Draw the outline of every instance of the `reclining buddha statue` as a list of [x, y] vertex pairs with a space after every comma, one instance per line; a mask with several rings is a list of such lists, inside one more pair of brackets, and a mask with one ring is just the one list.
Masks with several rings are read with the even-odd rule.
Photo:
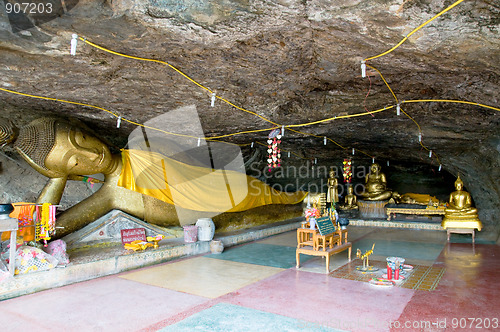
[[[105, 143], [80, 126], [58, 118], [39, 118], [18, 130], [10, 120], [0, 119], [0, 147], [13, 142], [15, 149], [30, 166], [49, 179], [38, 198], [37, 203], [59, 204], [68, 180], [81, 180], [86, 176], [101, 173], [105, 175], [101, 187], [92, 195], [63, 212], [57, 219], [57, 225], [64, 228], [56, 232], [58, 238], [78, 230], [114, 209], [121, 210], [145, 221], [160, 226], [181, 226], [196, 222], [197, 218], [217, 216], [226, 223], [236, 219], [241, 223], [248, 222], [248, 218], [240, 217], [232, 219], [226, 215], [236, 215], [253, 211], [254, 215], [260, 215], [261, 223], [281, 220], [277, 216], [280, 210], [274, 204], [290, 205], [301, 202], [307, 194], [306, 192], [287, 193], [278, 191], [258, 180], [243, 173], [231, 170], [220, 171], [204, 167], [190, 165], [149, 151], [137, 150], [124, 150], [114, 155]], [[298, 213], [295, 217], [302, 213], [299, 205]], [[188, 217], [179, 218], [181, 213]]]
[[442, 222], [443, 228], [476, 228], [481, 231], [482, 224], [478, 217], [478, 210], [472, 206], [471, 196], [468, 192], [463, 190], [464, 185], [459, 175], [455, 183], [455, 191], [450, 194], [449, 201], [445, 210], [445, 215]]

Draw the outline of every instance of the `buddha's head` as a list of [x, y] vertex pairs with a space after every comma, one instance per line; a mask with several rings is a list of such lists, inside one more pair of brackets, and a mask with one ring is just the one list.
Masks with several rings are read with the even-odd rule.
[[377, 163], [373, 163], [370, 168], [370, 173], [376, 174], [380, 172], [381, 168], [381, 166]]
[[334, 178], [335, 176], [335, 170], [330, 170], [329, 172], [329, 176], [330, 178]]
[[353, 187], [352, 186], [348, 186], [348, 194], [352, 195], [353, 193]]
[[30, 165], [43, 175], [53, 178], [60, 177], [66, 177], [69, 175], [88, 175], [100, 173], [108, 173], [113, 160], [110, 150], [106, 145], [94, 136], [88, 133], [74, 125], [62, 120], [47, 118], [42, 118], [34, 121], [20, 129], [18, 137], [14, 144], [16, 149]]
[[455, 186], [456, 190], [460, 191], [463, 190], [463, 186], [464, 186], [463, 182], [460, 177], [460, 175], [458, 175], [457, 180], [455, 182]]

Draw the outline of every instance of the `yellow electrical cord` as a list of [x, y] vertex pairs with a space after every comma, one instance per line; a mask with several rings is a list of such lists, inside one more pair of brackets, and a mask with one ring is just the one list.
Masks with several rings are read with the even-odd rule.
[[[75, 102], [57, 98], [46, 97], [24, 93], [19, 92], [3, 88], [0, 88], [0, 91], [2, 91], [18, 95], [39, 99], [59, 102], [92, 108], [104, 111], [116, 117], [117, 118], [121, 118], [121, 121], [124, 121], [134, 125], [140, 126], [149, 129], [157, 131], [170, 135], [178, 136], [182, 137], [198, 139], [198, 138], [206, 140], [214, 141], [219, 138], [227, 137], [236, 135], [256, 132], [267, 131], [276, 128], [262, 129], [240, 132], [230, 134], [211, 137], [206, 138], [189, 135], [170, 132], [160, 129], [142, 124], [135, 122], [119, 116], [119, 115], [105, 108], [85, 103]], [[228, 144], [235, 144], [229, 142], [219, 141]]]
[[[81, 37], [78, 38], [89, 45], [109, 53], [120, 56], [133, 59], [152, 62], [160, 63], [168, 66], [198, 86], [211, 93], [213, 93], [213, 91], [194, 80], [175, 67], [166, 62], [159, 60], [132, 56], [116, 52], [95, 44]], [[286, 125], [285, 128], [300, 127], [308, 126], [339, 119], [370, 115], [393, 108], [395, 106], [390, 106], [374, 111], [359, 113], [355, 114], [338, 116], [306, 123], [291, 125]], [[278, 127], [281, 126], [280, 125], [254, 112], [247, 110], [232, 103], [221, 97], [217, 96], [215, 97], [238, 109], [256, 116]], [[441, 12], [431, 19], [427, 21], [419, 27], [411, 32], [407, 37], [409, 36], [431, 21], [457, 5], [464, 0], [459, 0], [454, 4]], [[209, 139], [217, 139], [237, 135], [264, 131], [267, 129], [261, 130], [247, 131], [213, 137]], [[368, 66], [378, 71], [384, 81], [397, 101], [397, 98], [394, 93], [385, 80], [380, 72], [375, 67]], [[469, 103], [493, 109], [500, 110], [493, 107], [475, 103]], [[367, 60], [374, 58], [374, 57], [365, 60]], [[382, 54], [376, 57], [384, 55]]]
[[341, 115], [333, 117], [315, 121], [306, 123], [289, 125], [285, 126], [287, 128], [303, 127], [317, 124], [331, 121], [341, 119], [357, 117], [366, 115], [370, 115], [376, 113], [385, 111], [395, 106], [389, 106], [382, 109], [378, 109], [378, 110], [360, 113], [351, 114], [349, 115]]
[[222, 135], [218, 136], [204, 138], [208, 141], [212, 141], [211, 140], [223, 138], [241, 134], [255, 133], [258, 132], [266, 131], [270, 131], [276, 128], [277, 127], [274, 127], [270, 128], [261, 129], [245, 131], [235, 133]]
[[[401, 45], [413, 34], [435, 19], [442, 15], [465, 0], [459, 0], [454, 3], [413, 30], [407, 35], [396, 45], [387, 51], [378, 55], [364, 59], [365, 62], [385, 55], [393, 51]], [[479, 106], [495, 110], [500, 112], [500, 109], [498, 108], [482, 104], [464, 101], [454, 100], [428, 99], [423, 100], [418, 100], [404, 101], [401, 103], [422, 102], [446, 102], [467, 104]], [[377, 71], [384, 82], [392, 94], [397, 104], [400, 104], [395, 94], [379, 70], [369, 65], [365, 65]], [[410, 115], [400, 108], [401, 111], [417, 125], [420, 135], [422, 132], [421, 127]], [[431, 151], [422, 143], [422, 139], [420, 139], [419, 142], [422, 147], [428, 151]], [[435, 154], [434, 154], [439, 164], [440, 164], [439, 157]]]
[[[180, 134], [169, 132], [156, 128], [148, 126], [129, 120], [125, 118], [121, 118], [121, 120], [129, 123], [149, 129], [158, 131], [166, 134], [190, 138], [199, 139], [197, 138], [203, 139], [207, 141], [214, 141], [234, 145], [243, 146], [249, 144], [243, 144], [241, 145], [233, 143], [222, 141], [217, 141], [217, 139], [228, 137], [241, 134], [245, 134], [258, 132], [267, 131], [277, 128], [277, 127], [256, 130], [246, 131], [223, 135], [212, 137], [198, 137], [190, 135]], [[62, 99], [41, 96], [24, 93], [19, 92], [3, 88], [0, 88], [1, 91], [23, 96], [39, 99], [54, 101], [71, 104], [93, 108], [101, 110], [106, 112], [118, 118], [120, 117], [115, 113], [111, 111], [104, 108], [89, 104], [77, 102], [70, 101]], [[328, 137], [326, 138], [343, 149], [347, 149]], [[300, 134], [314, 136], [314, 135], [290, 129], [292, 131]], [[302, 158], [297, 154], [290, 152], [300, 158]], [[367, 154], [360, 150], [358, 150], [362, 153]], [[298, 125], [294, 125], [295, 128]], [[356, 116], [363, 115], [361, 114]]]
[[500, 108], [495, 107], [482, 104], [474, 102], [463, 101], [459, 100], [454, 100], [434, 99], [423, 99], [421, 100], [407, 100], [400, 102], [403, 103], [407, 103], [434, 102], [438, 102], [455, 103], [466, 104], [478, 106], [490, 109], [497, 111], [500, 111]]
[[[217, 139], [241, 134], [245, 134], [272, 130], [279, 127], [246, 131], [211, 137], [198, 137], [190, 135], [180, 134], [169, 132], [156, 128], [148, 126], [129, 120], [125, 118], [120, 118], [124, 121], [139, 126], [171, 135], [179, 136], [196, 139], [203, 139], [207, 141], [212, 141], [241, 146], [248, 145], [252, 143], [244, 144], [238, 144], [222, 141], [217, 141]], [[325, 136], [319, 136], [295, 130], [291, 128], [300, 127], [312, 125], [335, 120], [362, 116], [385, 111], [394, 108], [394, 104], [374, 111], [339, 116], [302, 124], [288, 125], [284, 127], [295, 133], [318, 137], [320, 138]], [[54, 101], [88, 107], [104, 111], [118, 118], [120, 117], [115, 113], [102, 107], [84, 103], [70, 101], [62, 99], [34, 95], [15, 91], [3, 88], [0, 88], [1, 91], [23, 96], [39, 99]], [[474, 105], [500, 111], [500, 109], [495, 107], [473, 102], [454, 100], [426, 99], [424, 100], [411, 100], [400, 102], [403, 103], [426, 102], [446, 102], [467, 104]], [[328, 140], [345, 150], [349, 148], [344, 147], [335, 141], [327, 137]], [[395, 98], [397, 100], [396, 96], [386, 81], [378, 70], [377, 70]], [[403, 111], [404, 114], [414, 121], [421, 131], [420, 127], [416, 121]], [[359, 152], [373, 158], [374, 157], [365, 152], [358, 149]], [[298, 157], [303, 158], [294, 153], [292, 153]], [[424, 145], [424, 149], [428, 149]], [[373, 66], [372, 68], [376, 70]]]
[[368, 65], [366, 66], [370, 68], [371, 68], [378, 72], [380, 76], [390, 91], [396, 101], [396, 103], [399, 103], [398, 99], [393, 91], [386, 80], [385, 79], [380, 71], [376, 68], [372, 66]]
[[[425, 150], [430, 151], [430, 149], [428, 148], [423, 144], [421, 134], [422, 136], [422, 130], [418, 122], [400, 107], [400, 111], [401, 111], [410, 119], [415, 123], [418, 128], [420, 135], [419, 143]], [[387, 81], [379, 70], [373, 66], [367, 65], [367, 67], [369, 67], [373, 69], [378, 72], [381, 78], [393, 96], [396, 101], [397, 104], [400, 104], [394, 92], [390, 86]], [[439, 156], [435, 153], [434, 152], [434, 156], [439, 164], [440, 164]]]
[[[287, 129], [290, 131], [301, 134], [318, 138], [322, 138], [324, 139], [326, 137], [327, 140], [333, 143], [342, 149], [345, 150], [350, 149], [348, 148], [343, 146], [338, 143], [332, 139], [329, 138], [325, 136], [315, 135], [313, 134], [295, 130], [293, 129]], [[372, 158], [374, 158], [374, 157], [363, 151], [358, 149], [357, 151], [363, 154]]]
[[[2, 91], [10, 93], [33, 98], [53, 101], [82, 106], [98, 109], [106, 112], [116, 117], [116, 118], [120, 118], [119, 115], [111, 111], [101, 107], [89, 104], [77, 102], [70, 101], [62, 99], [47, 97], [29, 94], [19, 92], [2, 88], [0, 88], [0, 91]], [[134, 122], [125, 118], [121, 117], [121, 120], [135, 125], [141, 126], [145, 128], [154, 130], [162, 132], [166, 134], [174, 135], [183, 137], [196, 138], [198, 137], [183, 134], [179, 134], [165, 131], [157, 128], [155, 128]]]
[[[215, 97], [235, 108], [256, 116], [278, 127], [246, 131], [211, 137], [198, 137], [190, 135], [180, 134], [169, 132], [156, 128], [144, 125], [121, 117], [107, 109], [89, 104], [69, 101], [55, 98], [45, 97], [22, 93], [2, 88], [0, 90], [11, 93], [34, 98], [56, 101], [71, 104], [89, 107], [101, 110], [106, 112], [129, 123], [146, 128], [162, 132], [166, 134], [190, 138], [201, 139], [208, 141], [216, 141], [218, 139], [243, 134], [253, 133], [272, 130], [280, 127], [280, 125], [256, 113], [240, 107], [217, 95]], [[117, 52], [110, 50], [86, 40], [86, 38], [79, 37], [79, 39], [89, 45], [106, 52], [127, 58], [138, 60], [158, 63], [166, 65], [196, 85], [213, 94], [214, 92], [191, 78], [175, 67], [164, 61], [133, 56]], [[320, 138], [324, 137], [294, 130], [290, 128], [303, 127], [318, 124], [335, 120], [363, 116], [385, 111], [395, 107], [391, 105], [374, 111], [338, 116], [306, 123], [283, 126], [296, 133]], [[390, 53], [398, 47], [414, 33], [433, 20], [451, 9], [464, 0], [459, 0], [412, 31], [398, 44], [388, 51], [376, 56], [365, 59], [365, 61], [371, 60]], [[401, 103], [422, 102], [446, 102], [467, 104], [474, 105], [500, 111], [499, 108], [477, 103], [457, 100], [425, 99], [427, 100], [414, 100], [404, 101]], [[395, 94], [379, 70], [371, 66], [367, 66], [377, 71], [384, 82], [394, 97], [397, 103], [400, 104]], [[419, 125], [413, 118], [403, 111], [403, 113], [415, 123], [421, 134], [421, 129]], [[333, 140], [327, 137], [327, 139], [343, 149], [348, 149]], [[219, 141], [228, 144], [243, 146], [249, 144], [236, 144], [223, 141]], [[373, 158], [372, 156], [360, 150], [357, 151]], [[420, 144], [427, 150], [430, 150], [423, 145], [420, 140]]]
[[[132, 56], [114, 51], [108, 49], [93, 43], [89, 41], [85, 38], [79, 37], [79, 39], [89, 45], [108, 53], [116, 55], [127, 58], [143, 61], [159, 63], [165, 65], [169, 67], [193, 83], [198, 86], [212, 94], [215, 92], [199, 83], [178, 69], [172, 65], [164, 61], [159, 60], [140, 57]], [[279, 126], [278, 124], [254, 112], [245, 109], [236, 105], [221, 97], [216, 95], [215, 97], [220, 100], [239, 110], [249, 113], [258, 117], [265, 121], [277, 126]]]
[[109, 113], [116, 117], [120, 117], [118, 115], [104, 108], [88, 104], [70, 101], [65, 100], [56, 98], [53, 98], [28, 94], [15, 91], [3, 88], [0, 88], [0, 90], [6, 92], [23, 96], [39, 99], [54, 101], [60, 102], [77, 105], [89, 107], [101, 110]]
[[364, 61], [368, 61], [385, 55], [393, 51], [401, 45], [413, 34], [419, 30], [432, 21], [445, 13], [464, 1], [465, 0], [459, 0], [454, 3], [436, 15], [419, 26], [412, 31], [407, 35], [396, 45], [387, 51], [378, 55], [374, 56], [364, 59]]

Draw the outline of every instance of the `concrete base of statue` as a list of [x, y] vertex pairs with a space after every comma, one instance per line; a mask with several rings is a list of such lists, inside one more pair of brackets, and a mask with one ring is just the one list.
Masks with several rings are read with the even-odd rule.
[[74, 249], [87, 246], [110, 244], [118, 244], [122, 242], [121, 234], [121, 230], [126, 229], [144, 228], [147, 236], [155, 237], [160, 234], [167, 238], [182, 237], [182, 229], [178, 233], [173, 229], [168, 229], [150, 224], [119, 210], [113, 210], [100, 218], [81, 229], [62, 238], [67, 244], [68, 249]]
[[365, 218], [369, 219], [374, 218], [386, 219], [387, 217], [385, 210], [385, 205], [390, 201], [386, 200], [380, 201], [376, 201], [358, 200], [359, 214], [360, 218], [364, 219]]
[[445, 216], [443, 219], [442, 224], [441, 224], [444, 229], [453, 228], [461, 228], [474, 229], [478, 229], [478, 231], [481, 231], [482, 227], [482, 223], [481, 222], [477, 217], [471, 216], [468, 218], [456, 218]]

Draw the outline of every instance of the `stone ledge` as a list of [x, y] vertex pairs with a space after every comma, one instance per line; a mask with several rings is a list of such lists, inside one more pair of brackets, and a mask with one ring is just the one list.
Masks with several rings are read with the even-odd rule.
[[[178, 258], [208, 253], [210, 252], [209, 242], [200, 241], [193, 243], [184, 243], [182, 239], [168, 239], [161, 242], [158, 249], [151, 249], [141, 252], [128, 253], [122, 246], [116, 248], [116, 254], [111, 257], [101, 257], [94, 255], [94, 260], [77, 259], [65, 267], [60, 267], [50, 270], [15, 276], [14, 278], [0, 283], [0, 300], [4, 300], [62, 286], [106, 276], [165, 262]], [[266, 227], [262, 226], [226, 235], [215, 236], [215, 239], [222, 241], [225, 247], [229, 247], [293, 230], [299, 227], [303, 218], [295, 218], [283, 222], [272, 224]]]

